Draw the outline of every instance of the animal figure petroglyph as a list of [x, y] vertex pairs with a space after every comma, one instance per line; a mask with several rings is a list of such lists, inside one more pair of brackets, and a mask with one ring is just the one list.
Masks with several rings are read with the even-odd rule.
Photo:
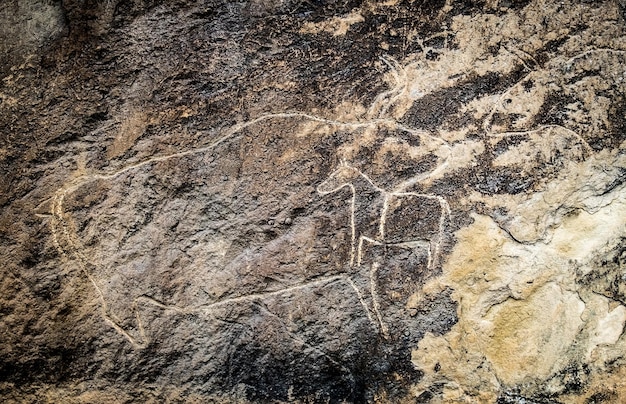
[[[369, 309], [364, 297], [364, 291], [346, 274], [342, 274], [308, 280], [280, 289], [252, 295], [246, 295], [202, 304], [192, 307], [180, 307], [156, 300], [140, 291], [136, 294], [131, 308], [136, 318], [135, 330], [131, 332], [115, 320], [115, 314], [107, 302], [106, 292], [99, 286], [106, 279], [100, 279], [98, 268], [86, 255], [84, 247], [72, 222], [71, 214], [66, 211], [66, 197], [93, 181], [102, 180], [114, 181], [136, 170], [147, 169], [155, 163], [181, 157], [210, 152], [219, 145], [230, 141], [240, 136], [243, 130], [253, 125], [272, 120], [297, 120], [314, 122], [347, 131], [368, 129], [389, 128], [403, 130], [420, 139], [421, 147], [428, 145], [428, 149], [440, 149], [435, 155], [437, 159], [432, 171], [421, 173], [406, 180], [392, 191], [387, 191], [377, 186], [362, 172], [344, 164], [317, 188], [321, 194], [331, 193], [348, 186], [352, 192], [351, 228], [352, 232], [350, 266], [358, 269], [362, 264], [367, 244], [381, 246], [391, 245], [415, 249], [425, 248], [428, 258], [427, 268], [435, 270], [441, 263], [441, 239], [443, 235], [445, 222], [449, 215], [449, 206], [443, 198], [432, 195], [404, 192], [419, 183], [426, 182], [441, 176], [446, 172], [451, 154], [451, 146], [446, 140], [404, 125], [390, 117], [390, 111], [409, 90], [409, 80], [406, 70], [396, 61], [389, 57], [380, 59], [389, 69], [395, 81], [393, 87], [377, 96], [362, 120], [348, 121], [326, 118], [302, 112], [286, 112], [262, 115], [250, 120], [236, 124], [222, 132], [214, 140], [203, 147], [148, 158], [113, 171], [85, 172], [69, 181], [57, 190], [45, 204], [49, 204], [49, 221], [55, 244], [64, 256], [78, 265], [94, 287], [101, 303], [104, 320], [136, 347], [145, 346], [148, 342], [144, 324], [137, 313], [138, 306], [147, 304], [166, 310], [184, 313], [208, 311], [221, 306], [256, 300], [293, 290], [305, 289], [339, 281], [348, 283], [358, 296], [370, 320], [374, 323], [371, 312], [376, 314], [380, 327], [385, 330], [377, 305], [377, 292], [373, 282], [371, 288], [374, 310]], [[497, 133], [491, 132], [492, 120], [497, 109], [495, 105], [493, 110], [485, 119], [484, 130], [491, 137], [501, 137], [531, 133], [529, 131]], [[426, 227], [413, 224], [422, 213], [431, 213], [434, 218]], [[570, 58], [570, 63], [595, 52], [610, 50], [591, 50]], [[578, 134], [569, 131], [572, 136], [580, 139], [587, 152], [591, 153], [590, 148]], [[373, 279], [379, 263], [373, 262], [369, 276]], [[499, 103], [508, 94], [510, 90], [501, 96]], [[609, 51], [621, 54], [625, 51]], [[521, 85], [523, 79], [515, 85]]]
[[[93, 177], [80, 177], [70, 182], [56, 192], [52, 199], [46, 202], [51, 213], [49, 217], [54, 244], [66, 259], [77, 267], [93, 286], [100, 304], [101, 314], [105, 322], [126, 339], [136, 348], [145, 348], [150, 342], [148, 323], [142, 315], [144, 309], [152, 307], [171, 313], [206, 315], [212, 318], [218, 318], [225, 308], [245, 304], [256, 305], [265, 299], [278, 297], [282, 295], [319, 288], [330, 287], [338, 282], [353, 288], [353, 283], [342, 274], [319, 276], [312, 279], [303, 279], [298, 283], [287, 285], [278, 289], [274, 289], [248, 294], [182, 306], [174, 303], [159, 300], [145, 293], [140, 285], [128, 284], [127, 289], [129, 299], [123, 301], [126, 307], [111, 299], [124, 299], [118, 295], [111, 296], [107, 288], [108, 279], [102, 276], [103, 269], [87, 254], [83, 241], [79, 236], [72, 216], [65, 208], [66, 198], [81, 187], [93, 181]], [[309, 345], [299, 337], [290, 334], [290, 337], [295, 339], [305, 346], [324, 355], [319, 349]], [[106, 177], [108, 179], [115, 178], [114, 174], [105, 176], [97, 174], [96, 178]]]
[[[302, 113], [269, 114], [235, 126], [208, 146], [163, 156], [158, 156], [109, 172], [84, 172], [70, 180], [53, 194], [51, 198], [43, 203], [39, 211], [48, 211], [49, 215], [39, 215], [49, 218], [54, 243], [63, 256], [70, 262], [78, 266], [94, 288], [101, 306], [101, 313], [104, 321], [137, 348], [144, 348], [150, 342], [147, 321], [141, 317], [141, 310], [146, 307], [155, 307], [164, 311], [183, 314], [196, 313], [208, 313], [225, 306], [257, 301], [291, 291], [304, 290], [340, 282], [346, 284], [355, 292], [372, 325], [378, 327], [359, 287], [345, 274], [318, 277], [314, 279], [304, 279], [299, 283], [288, 285], [281, 289], [234, 297], [212, 302], [200, 302], [196, 305], [183, 307], [153, 298], [140, 289], [125, 291], [130, 300], [126, 306], [114, 305], [107, 289], [107, 277], [103, 277], [103, 269], [90, 259], [79, 235], [71, 213], [66, 210], [67, 199], [80, 189], [97, 181], [116, 181], [141, 170], [150, 170], [154, 164], [172, 159], [209, 152], [221, 143], [233, 139], [245, 128], [259, 122], [276, 119], [297, 119], [308, 120], [346, 129], [356, 129], [381, 125], [390, 125], [394, 123], [384, 119], [361, 122], [345, 122], [325, 119]], [[125, 322], [119, 319], [127, 318]]]
[[[317, 190], [320, 194], [324, 195], [336, 192], [345, 187], [349, 187], [352, 193], [351, 219], [352, 241], [350, 266], [360, 266], [363, 258], [363, 243], [367, 242], [379, 245], [423, 246], [427, 241], [428, 263], [428, 269], [436, 268], [439, 263], [441, 254], [440, 246], [446, 220], [449, 216], [450, 210], [448, 205], [444, 198], [434, 195], [405, 192], [389, 192], [375, 185], [369, 177], [357, 169], [343, 162], [324, 182], [318, 185]], [[414, 220], [420, 216], [422, 204], [432, 202], [436, 203], [438, 210], [436, 228], [432, 229], [419, 228], [414, 226]]]
[[[94, 287], [101, 305], [103, 319], [136, 348], [145, 347], [149, 342], [145, 321], [140, 317], [139, 308], [146, 305], [183, 314], [209, 312], [222, 306], [247, 302], [254, 302], [260, 299], [296, 290], [303, 290], [337, 282], [347, 283], [355, 292], [373, 326], [377, 326], [361, 290], [347, 274], [324, 276], [287, 286], [282, 289], [229, 298], [219, 301], [201, 303], [192, 307], [180, 307], [170, 303], [160, 301], [140, 290], [132, 291], [133, 299], [126, 309], [131, 311], [134, 325], [123, 324], [118, 320], [120, 316], [108, 301], [109, 297], [106, 290], [102, 286], [107, 280], [102, 278], [98, 266], [86, 255], [83, 242], [77, 232], [70, 213], [65, 210], [66, 198], [81, 188], [95, 181], [115, 181], [137, 170], [149, 169], [153, 164], [177, 158], [210, 152], [220, 144], [231, 141], [241, 135], [246, 128], [265, 121], [294, 119], [313, 122], [334, 127], [340, 130], [356, 131], [364, 129], [376, 130], [381, 127], [401, 129], [412, 134], [424, 143], [440, 148], [441, 152], [437, 157], [437, 169], [443, 169], [450, 154], [450, 148], [446, 141], [423, 132], [399, 124], [395, 119], [386, 117], [388, 109], [396, 102], [401, 93], [406, 91], [407, 80], [400, 64], [391, 58], [381, 58], [382, 62], [390, 68], [396, 82], [395, 86], [378, 97], [367, 112], [364, 120], [356, 121], [345, 121], [326, 118], [301, 112], [290, 112], [267, 114], [235, 125], [227, 129], [204, 147], [149, 158], [126, 166], [114, 171], [84, 172], [70, 180], [56, 191], [49, 200], [41, 204], [49, 206], [49, 215], [39, 215], [49, 217], [54, 243], [65, 258], [76, 264]], [[435, 265], [439, 257], [438, 247], [429, 247], [429, 265]], [[429, 176], [428, 173], [406, 180], [402, 187], [407, 188]], [[416, 238], [413, 243], [419, 242]]]
[[[410, 249], [425, 248], [427, 253], [427, 269], [434, 270], [441, 262], [441, 245], [446, 223], [450, 215], [450, 208], [445, 199], [440, 196], [416, 193], [387, 191], [375, 185], [367, 175], [343, 162], [324, 182], [318, 185], [317, 190], [322, 195], [334, 193], [345, 187], [349, 188], [352, 194], [350, 223], [351, 231], [351, 244], [350, 267], [361, 267], [363, 260], [365, 243], [386, 247], [391, 246]], [[380, 262], [372, 262], [368, 276], [373, 309], [383, 334], [387, 336], [388, 332], [379, 309], [379, 298], [375, 278]]]

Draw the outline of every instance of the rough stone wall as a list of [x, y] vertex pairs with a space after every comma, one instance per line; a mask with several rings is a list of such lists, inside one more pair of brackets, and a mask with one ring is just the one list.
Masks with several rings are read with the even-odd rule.
[[7, 403], [237, 402], [626, 403], [626, 243], [626, 4], [622, 1], [489, 0], [485, 1], [127, 0], [6, 0], [0, 4], [0, 395]]

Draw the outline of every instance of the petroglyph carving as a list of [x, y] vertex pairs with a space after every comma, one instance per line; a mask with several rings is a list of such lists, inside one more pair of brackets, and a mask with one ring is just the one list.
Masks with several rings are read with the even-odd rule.
[[[389, 192], [375, 185], [367, 175], [343, 162], [324, 182], [318, 185], [317, 189], [320, 194], [324, 195], [336, 192], [345, 187], [349, 187], [353, 195], [351, 202], [351, 220], [352, 242], [350, 266], [360, 266], [363, 256], [363, 245], [365, 241], [380, 245], [405, 245], [410, 248], [415, 242], [423, 246], [424, 241], [428, 241], [428, 269], [436, 268], [439, 263], [441, 253], [440, 246], [446, 220], [449, 216], [450, 210], [448, 205], [444, 198], [438, 196], [408, 192]], [[429, 202], [436, 202], [439, 210], [437, 226], [432, 235], [423, 235], [426, 229], [414, 228], [412, 224], [412, 216], [419, 215], [420, 206]], [[360, 213], [367, 211], [367, 215]]]
[[[556, 133], [556, 128], [565, 135], [576, 139], [582, 147], [582, 154], [587, 157], [593, 154], [593, 150], [589, 144], [579, 132], [561, 124], [542, 124], [530, 129], [526, 129], [538, 111], [532, 109], [529, 105], [532, 99], [543, 99], [548, 89], [553, 87], [561, 89], [565, 87], [565, 83], [548, 81], [554, 79], [557, 71], [563, 76], [562, 81], [568, 74], [573, 75], [575, 63], [582, 63], [590, 56], [601, 54], [618, 55], [623, 56], [626, 51], [617, 49], [601, 48], [587, 50], [575, 55], [564, 61], [553, 63], [551, 67], [539, 70], [532, 68], [539, 65], [531, 56], [520, 50], [514, 52], [508, 51], [517, 56], [521, 61], [528, 73], [521, 78], [503, 92], [502, 92], [485, 118], [482, 125], [484, 131], [488, 136], [498, 138], [521, 135], [530, 135], [542, 131]], [[511, 114], [518, 119], [511, 129], [499, 127], [496, 118], [498, 114], [504, 115]], [[536, 93], [525, 86], [532, 86], [536, 82], [534, 86], [542, 90]], [[541, 103], [534, 102], [538, 107]], [[518, 102], [511, 102], [514, 98]], [[550, 73], [546, 79], [546, 73]]]
[[65, 198], [73, 191], [88, 181], [84, 177], [71, 182], [55, 194], [51, 204], [50, 221], [54, 243], [65, 258], [75, 264], [91, 283], [95, 290], [101, 306], [101, 315], [108, 324], [131, 343], [136, 348], [143, 348], [150, 342], [149, 333], [147, 329], [148, 325], [141, 315], [141, 307], [146, 306], [152, 306], [162, 310], [182, 314], [202, 314], [209, 315], [217, 310], [230, 305], [235, 305], [249, 302], [254, 303], [267, 298], [298, 291], [329, 285], [335, 282], [343, 282], [356, 291], [352, 282], [343, 274], [319, 277], [276, 290], [227, 298], [207, 303], [202, 303], [190, 306], [180, 306], [161, 301], [138, 290], [128, 308], [131, 312], [133, 319], [133, 325], [123, 325], [119, 320], [119, 315], [112, 306], [106, 291], [102, 288], [103, 280], [98, 277], [98, 269], [84, 252], [85, 248], [78, 236], [71, 217], [64, 209]]
[[376, 120], [365, 122], [344, 122], [325, 119], [303, 113], [287, 113], [266, 115], [242, 124], [236, 125], [211, 144], [205, 147], [164, 156], [157, 156], [112, 172], [83, 173], [69, 181], [54, 194], [50, 202], [45, 202], [41, 205], [50, 206], [49, 216], [38, 213], [41, 217], [49, 217], [54, 242], [59, 250], [68, 260], [77, 265], [93, 286], [99, 299], [104, 320], [131, 343], [136, 348], [144, 347], [149, 343], [149, 339], [145, 321], [140, 316], [140, 307], [148, 305], [167, 311], [184, 314], [193, 313], [205, 313], [226, 305], [258, 300], [296, 290], [302, 290], [339, 281], [345, 282], [357, 295], [368, 317], [372, 320], [370, 312], [358, 287], [346, 275], [337, 275], [318, 278], [271, 292], [240, 296], [190, 307], [181, 307], [160, 301], [138, 290], [128, 309], [132, 311], [133, 326], [123, 326], [108, 300], [107, 292], [102, 288], [103, 279], [99, 279], [98, 270], [85, 253], [83, 243], [78, 235], [70, 214], [65, 211], [66, 198], [81, 188], [96, 181], [115, 181], [124, 175], [143, 168], [147, 168], [156, 163], [190, 155], [208, 152], [223, 142], [233, 138], [245, 128], [261, 121], [273, 119], [304, 119], [349, 129], [356, 129], [389, 122], [385, 120]]
[[[117, 315], [111, 309], [106, 295], [100, 286], [96, 275], [95, 266], [83, 252], [83, 247], [72, 226], [70, 219], [63, 209], [63, 203], [68, 192], [78, 185], [74, 182], [71, 186], [65, 187], [55, 195], [52, 208], [52, 218], [51, 225], [54, 242], [63, 255], [78, 265], [80, 269], [93, 285], [101, 305], [101, 313], [104, 320], [131, 343], [136, 348], [143, 348], [150, 342], [145, 323], [140, 314], [140, 305], [150, 305], [166, 311], [171, 311], [181, 314], [209, 314], [214, 310], [228, 305], [259, 301], [265, 298], [282, 294], [329, 284], [342, 280], [352, 287], [352, 283], [343, 275], [325, 276], [306, 282], [274, 291], [247, 295], [225, 299], [210, 303], [184, 307], [165, 303], [145, 294], [134, 297], [131, 308], [135, 321], [134, 330], [127, 329], [118, 322]], [[307, 345], [310, 349], [318, 349]]]
[[[363, 260], [365, 243], [382, 246], [393, 246], [411, 249], [426, 248], [427, 254], [427, 268], [432, 271], [440, 264], [441, 254], [441, 245], [446, 223], [450, 215], [449, 205], [444, 198], [434, 195], [405, 192], [389, 192], [375, 185], [367, 175], [344, 162], [323, 182], [317, 186], [317, 191], [323, 195], [334, 193], [345, 187], [349, 188], [352, 194], [350, 223], [351, 231], [350, 267], [361, 267]], [[379, 309], [379, 296], [375, 279], [380, 262], [372, 262], [368, 276], [372, 301], [371, 311], [375, 312], [380, 328], [385, 336], [388, 332]], [[428, 207], [434, 218], [430, 227], [419, 226], [420, 218]]]
[[[119, 324], [106, 301], [105, 293], [98, 285], [97, 271], [84, 254], [84, 249], [68, 215], [64, 210], [65, 198], [83, 186], [98, 180], [115, 180], [132, 171], [150, 167], [154, 164], [176, 158], [211, 152], [216, 147], [241, 135], [243, 130], [253, 125], [272, 120], [296, 120], [309, 121], [333, 127], [339, 130], [375, 130], [385, 128], [405, 131], [420, 140], [420, 146], [429, 151], [435, 150], [436, 161], [432, 170], [415, 175], [396, 186], [390, 191], [380, 188], [366, 175], [357, 169], [344, 163], [317, 188], [321, 194], [331, 193], [348, 186], [352, 193], [350, 267], [360, 267], [363, 262], [366, 244], [382, 246], [391, 245], [415, 249], [425, 249], [427, 256], [427, 268], [431, 270], [439, 267], [441, 259], [441, 241], [444, 231], [444, 226], [450, 212], [447, 202], [442, 198], [434, 195], [404, 192], [417, 184], [425, 184], [433, 178], [441, 177], [447, 169], [451, 152], [450, 144], [444, 139], [402, 124], [388, 117], [391, 108], [405, 97], [409, 91], [410, 82], [406, 69], [391, 57], [385, 57], [380, 60], [388, 67], [395, 83], [389, 90], [378, 95], [366, 113], [363, 121], [346, 121], [325, 118], [302, 112], [288, 112], [262, 115], [254, 119], [234, 125], [206, 146], [167, 155], [153, 157], [110, 172], [82, 172], [59, 189], [50, 200], [50, 221], [55, 244], [64, 255], [79, 265], [94, 287], [101, 302], [103, 316], [108, 323], [135, 346], [144, 346], [148, 340], [145, 327], [138, 314], [137, 306], [146, 304], [180, 313], [201, 312], [224, 305], [256, 300], [273, 295], [337, 281], [346, 282], [356, 293], [370, 320], [385, 333], [385, 327], [378, 309], [378, 294], [373, 278], [380, 263], [373, 263], [369, 271], [370, 287], [366, 292], [347, 275], [339, 275], [308, 281], [271, 292], [240, 296], [192, 307], [180, 307], [164, 303], [142, 293], [136, 296], [132, 306], [136, 320], [137, 335], [133, 336]], [[589, 154], [591, 149], [585, 140], [573, 130], [557, 125], [544, 125], [536, 130], [515, 132], [492, 132], [492, 121], [498, 107], [504, 98], [508, 96], [529, 77], [524, 77], [503, 93], [494, 107], [484, 120], [483, 129], [492, 139], [521, 134], [530, 135], [542, 130], [561, 129], [567, 136], [579, 140], [585, 154]], [[411, 219], [426, 211], [435, 212], [436, 222], [426, 228], [412, 225]], [[588, 54], [603, 50], [592, 50], [574, 57], [566, 63], [571, 64]], [[371, 296], [372, 303], [368, 304], [367, 295]]]
[[[355, 192], [353, 196], [351, 265], [361, 263], [364, 241], [374, 244], [391, 243], [409, 248], [426, 247], [428, 256], [428, 267], [433, 268], [438, 265], [440, 257], [440, 242], [445, 218], [449, 211], [447, 204], [441, 197], [411, 193], [400, 192], [444, 169], [450, 154], [450, 147], [445, 140], [400, 124], [394, 119], [385, 117], [390, 109], [407, 90], [408, 82], [406, 72], [398, 62], [389, 57], [380, 59], [390, 69], [395, 81], [395, 86], [377, 97], [366, 114], [364, 121], [342, 121], [300, 112], [288, 112], [262, 115], [254, 119], [234, 125], [226, 130], [216, 139], [204, 147], [153, 157], [110, 172], [89, 172], [84, 169], [54, 193], [49, 202], [43, 202], [41, 206], [50, 205], [49, 219], [54, 242], [59, 250], [67, 259], [76, 264], [93, 285], [101, 304], [103, 319], [135, 347], [142, 348], [149, 342], [145, 323], [138, 312], [141, 305], [149, 305], [182, 314], [207, 312], [225, 305], [259, 300], [271, 296], [314, 287], [338, 281], [345, 282], [355, 292], [369, 319], [375, 327], [380, 326], [386, 332], [378, 308], [378, 301], [373, 298], [374, 309], [370, 308], [364, 291], [346, 274], [321, 277], [274, 291], [234, 297], [199, 305], [182, 307], [165, 303], [138, 290], [132, 301], [131, 307], [134, 323], [132, 331], [119, 322], [114, 309], [107, 302], [106, 292], [101, 286], [103, 280], [99, 279], [97, 268], [84, 253], [85, 249], [69, 214], [65, 212], [66, 197], [82, 187], [99, 180], [115, 181], [124, 175], [140, 169], [150, 168], [154, 164], [176, 158], [211, 152], [216, 147], [241, 135], [244, 129], [264, 121], [292, 119], [319, 123], [343, 130], [377, 129], [381, 127], [392, 128], [405, 131], [420, 139], [422, 146], [429, 151], [437, 149], [435, 171], [415, 176], [399, 185], [394, 192], [387, 192], [377, 187], [363, 175], [369, 186], [361, 189], [349, 184]], [[438, 229], [427, 239], [411, 233], [411, 225], [396, 219], [414, 206], [419, 206], [426, 201], [436, 201], [440, 210]], [[355, 209], [366, 189], [382, 196], [382, 203], [379, 207], [378, 232], [365, 231], [365, 227], [355, 224]], [[371, 296], [376, 296], [375, 284], [371, 284]], [[372, 311], [379, 318], [374, 322]], [[38, 211], [40, 217], [49, 217]]]
[[407, 91], [407, 87], [409, 83], [406, 72], [396, 60], [388, 56], [389, 57], [380, 57], [381, 61], [389, 68], [393, 76], [396, 85], [393, 88], [378, 95], [368, 110], [367, 117], [373, 119], [376, 117], [384, 117], [388, 112], [389, 108], [393, 106], [403, 94]]

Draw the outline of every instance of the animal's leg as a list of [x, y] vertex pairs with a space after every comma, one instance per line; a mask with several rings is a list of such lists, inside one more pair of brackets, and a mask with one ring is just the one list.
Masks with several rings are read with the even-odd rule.
[[427, 267], [429, 270], [434, 269], [437, 267], [439, 260], [439, 236], [435, 236], [429, 240], [428, 253], [428, 262]]
[[370, 276], [370, 290], [372, 299], [372, 303], [375, 314], [379, 323], [380, 329], [382, 334], [385, 339], [389, 339], [389, 331], [387, 326], [382, 317], [380, 310], [380, 297], [378, 292], [377, 281], [377, 277], [378, 269], [380, 265], [378, 261], [374, 261], [371, 265]]
[[[370, 266], [362, 265], [366, 247], [367, 245], [374, 246], [383, 246], [383, 253], [387, 248], [382, 242], [361, 235], [359, 239], [357, 261], [357, 267], [361, 269], [354, 274], [355, 278], [353, 285], [360, 296], [368, 315], [368, 317], [383, 336], [385, 339], [389, 338], [389, 333], [388, 328], [383, 319], [380, 308], [380, 295], [378, 290], [377, 275], [380, 263], [376, 256], [369, 257]], [[368, 301], [372, 303], [364, 303]]]
[[432, 237], [430, 241], [429, 252], [433, 256], [432, 261], [429, 255], [429, 262], [428, 269], [436, 269], [440, 265], [441, 255], [441, 244], [444, 238], [444, 231], [446, 222], [450, 217], [450, 209], [448, 203], [442, 198], [438, 198], [440, 205], [441, 209], [438, 226], [438, 230], [436, 235]]
[[102, 306], [102, 314], [105, 321], [124, 337], [136, 348], [144, 348], [149, 344], [150, 340], [146, 327], [154, 316], [159, 316], [164, 311], [172, 311], [180, 313], [187, 313], [189, 310], [164, 303], [150, 296], [144, 294], [136, 297], [128, 293], [117, 293], [110, 291], [107, 299], [105, 299], [103, 294], [101, 298]]
[[[431, 239], [428, 246], [427, 253], [427, 267], [430, 271], [434, 266], [434, 262], [432, 261], [436, 261], [436, 252], [434, 251], [433, 244], [433, 239]], [[433, 256], [435, 253], [435, 260], [433, 260]]]
[[354, 267], [356, 256], [358, 254], [358, 250], [357, 245], [358, 241], [354, 239], [354, 234], [351, 241], [350, 257], [350, 261], [349, 264], [350, 268]]
[[360, 266], [362, 261], [363, 253], [363, 243], [365, 238], [363, 237], [359, 237], [358, 243], [357, 258], [357, 266]]
[[126, 308], [131, 307], [132, 314], [126, 313], [127, 314], [122, 318], [115, 314], [119, 311], [111, 308], [107, 303], [104, 298], [101, 298], [102, 304], [102, 315], [105, 321], [116, 331], [130, 342], [134, 348], [144, 348], [148, 343], [143, 325], [139, 319], [136, 302], [126, 304]]
[[353, 288], [364, 310], [367, 317], [374, 327], [377, 327], [376, 323], [372, 316], [369, 306], [365, 300], [365, 297], [362, 292], [362, 288], [359, 287], [350, 276], [346, 276], [345, 279], [349, 286]]
[[[159, 316], [165, 311], [175, 312], [181, 314], [187, 314], [193, 312], [193, 310], [188, 308], [175, 306], [176, 305], [167, 304], [152, 297], [146, 294], [136, 297], [133, 301], [133, 308], [134, 320], [138, 331], [142, 341], [142, 346], [149, 344], [150, 339], [145, 327], [151, 320], [149, 316]], [[152, 306], [152, 311], [145, 309]], [[155, 313], [154, 308], [159, 310]]]
[[[433, 237], [430, 241], [429, 246], [429, 260], [428, 269], [436, 269], [440, 265], [441, 261], [441, 248], [442, 234], [437, 234], [439, 235]], [[432, 255], [432, 260], [431, 258]]]
[[364, 236], [360, 236], [359, 239], [358, 245], [357, 262], [357, 266], [360, 266], [362, 262], [363, 254], [363, 250], [364, 242], [366, 241], [374, 245], [382, 245], [384, 249], [385, 248], [387, 247], [382, 243], [371, 238]]

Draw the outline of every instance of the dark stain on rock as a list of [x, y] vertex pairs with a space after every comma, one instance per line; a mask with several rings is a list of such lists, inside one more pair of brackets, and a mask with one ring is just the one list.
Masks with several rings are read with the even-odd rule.
[[509, 194], [514, 195], [529, 190], [532, 186], [534, 182], [533, 178], [529, 176], [522, 176], [518, 171], [513, 168], [499, 168], [497, 171], [483, 176], [481, 181], [477, 182], [475, 186], [478, 191], [484, 194]]
[[602, 392], [598, 392], [593, 394], [585, 400], [585, 404], [594, 404], [613, 403], [618, 401], [618, 397], [616, 393], [612, 391], [604, 391]]
[[616, 147], [622, 144], [626, 139], [626, 94], [621, 94], [616, 97], [609, 97], [613, 99], [608, 110], [608, 121], [610, 122], [611, 126], [610, 130], [611, 136], [610, 146]]
[[564, 394], [579, 394], [585, 387], [588, 384], [590, 372], [589, 366], [586, 364], [570, 364], [558, 373], [555, 377], [559, 379], [564, 387]]
[[508, 8], [513, 9], [520, 9], [525, 7], [532, 2], [530, 1], [532, 0], [505, 0], [498, 2], [499, 6]]
[[569, 104], [578, 102], [576, 96], [568, 95], [562, 92], [555, 92], [547, 95], [539, 111], [534, 118], [536, 126], [545, 125], [564, 125], [567, 118], [565, 114], [566, 109], [565, 107]]
[[626, 305], [626, 281], [623, 277], [623, 272], [626, 267], [626, 238], [622, 238], [618, 246], [610, 253], [605, 256], [598, 257], [594, 266], [595, 270], [584, 276], [578, 279], [578, 282], [590, 288], [594, 292], [625, 305]]
[[456, 15], [472, 15], [477, 13], [481, 11], [485, 7], [486, 3], [484, 0], [473, 1], [471, 0], [453, 0], [451, 6], [452, 6], [452, 10], [450, 18]]
[[443, 126], [450, 130], [460, 126], [454, 121], [463, 105], [482, 96], [489, 94], [495, 94], [503, 91], [521, 79], [524, 74], [523, 68], [519, 68], [506, 75], [491, 72], [483, 76], [477, 76], [469, 79], [453, 87], [439, 90], [414, 101], [412, 106], [402, 119], [402, 123], [418, 128], [423, 128], [434, 130]]

